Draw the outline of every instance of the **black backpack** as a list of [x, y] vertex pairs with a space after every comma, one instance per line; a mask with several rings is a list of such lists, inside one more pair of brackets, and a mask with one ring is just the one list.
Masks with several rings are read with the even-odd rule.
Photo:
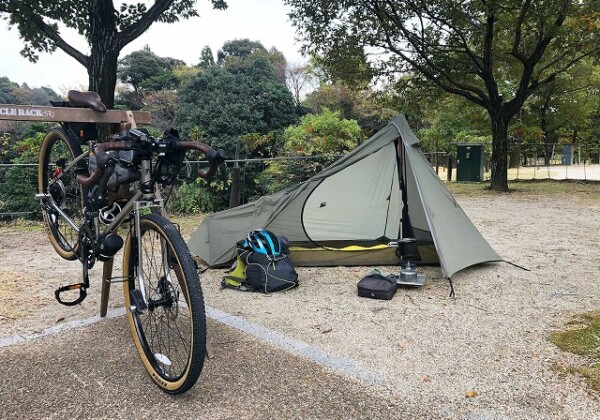
[[298, 275], [288, 255], [282, 253], [279, 257], [274, 257], [252, 251], [245, 251], [240, 257], [246, 265], [246, 284], [255, 291], [260, 291], [264, 293], [270, 293], [290, 289], [298, 285]]
[[244, 241], [238, 242], [238, 257], [236, 263], [228, 275], [223, 278], [222, 283], [222, 287], [227, 287], [247, 291], [259, 291], [265, 293], [269, 293], [291, 289], [299, 285], [298, 275], [289, 257], [289, 249], [286, 237], [278, 237], [282, 245], [282, 252], [277, 256], [263, 254], [255, 251], [245, 245]]

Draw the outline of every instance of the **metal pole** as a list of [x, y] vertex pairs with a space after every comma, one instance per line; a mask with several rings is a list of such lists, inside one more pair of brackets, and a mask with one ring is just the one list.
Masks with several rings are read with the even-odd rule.
[[232, 185], [230, 197], [229, 207], [232, 208], [236, 207], [240, 205], [240, 167], [238, 162], [239, 158], [241, 143], [239, 137], [237, 140], [235, 154], [235, 161], [233, 166], [232, 179]]
[[439, 174], [439, 168], [438, 151], [438, 141], [436, 138], [435, 147], [435, 162], [436, 174], [440, 175]]

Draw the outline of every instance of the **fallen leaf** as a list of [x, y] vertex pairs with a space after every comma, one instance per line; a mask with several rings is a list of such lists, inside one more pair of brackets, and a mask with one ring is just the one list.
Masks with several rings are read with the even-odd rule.
[[466, 397], [469, 398], [473, 398], [477, 396], [479, 394], [475, 391], [470, 391], [466, 393]]
[[61, 317], [56, 320], [57, 324], [59, 322], [61, 322], [65, 320], [65, 317]]
[[398, 342], [398, 346], [400, 349], [404, 349], [405, 345], [405, 342], [401, 340]]
[[324, 333], [322, 334], [328, 333], [332, 331], [332, 328], [328, 328], [326, 329], [320, 332]]
[[430, 380], [429, 376], [425, 375], [423, 378], [423, 382], [430, 382]]

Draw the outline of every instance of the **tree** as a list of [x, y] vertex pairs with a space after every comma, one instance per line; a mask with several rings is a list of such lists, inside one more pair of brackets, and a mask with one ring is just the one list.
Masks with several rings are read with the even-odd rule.
[[585, 128], [598, 103], [598, 94], [600, 90], [600, 69], [589, 62], [583, 62], [582, 64], [558, 76], [554, 82], [542, 88], [532, 96], [528, 102], [530, 115], [526, 116], [534, 120], [543, 134], [543, 140], [545, 144], [544, 156], [546, 165], [550, 164], [550, 158], [554, 147], [563, 138], [565, 143], [576, 143], [580, 134]]
[[291, 18], [305, 44], [305, 52], [326, 57], [330, 67], [342, 67], [349, 62], [340, 51], [355, 51], [366, 48], [373, 57], [369, 63], [377, 75], [396, 79], [410, 70], [419, 72], [432, 83], [446, 91], [461, 96], [485, 109], [491, 122], [492, 139], [491, 188], [500, 191], [508, 191], [507, 172], [508, 125], [529, 96], [586, 57], [597, 53], [599, 5], [598, 1], [552, 0], [543, 1], [529, 0], [466, 0], [462, 1], [430, 0], [383, 1], [375, 0], [284, 0], [292, 7]]
[[[5, 77], [0, 77], [0, 103], [23, 105], [49, 105], [49, 101], [60, 101], [61, 97], [49, 87], [31, 88], [25, 83], [20, 85], [11, 81]], [[40, 132], [45, 133], [48, 129], [48, 124], [37, 122], [3, 120], [0, 123], [0, 162], [10, 162], [17, 157], [15, 145], [22, 140], [33, 136]]]
[[[155, 0], [149, 8], [143, 3], [132, 4], [122, 3], [119, 9], [115, 9], [112, 1], [100, 0], [67, 0], [63, 1], [39, 0], [16, 1], [12, 0], [0, 0], [0, 12], [9, 18], [10, 24], [17, 27], [25, 44], [22, 54], [33, 62], [37, 61], [39, 52], [51, 52], [58, 48], [64, 51], [87, 69], [89, 80], [89, 89], [98, 93], [107, 107], [112, 108], [114, 104], [114, 94], [117, 78], [117, 62], [120, 51], [143, 33], [156, 21], [170, 23], [176, 22], [181, 18], [185, 19], [198, 15], [194, 7], [196, 0]], [[59, 23], [75, 29], [85, 37], [90, 49], [89, 55], [80, 51], [67, 42], [60, 34]], [[216, 9], [225, 9], [227, 6], [225, 0], [210, 0]]]
[[456, 149], [456, 143], [489, 143], [491, 138], [489, 126], [486, 122], [485, 111], [481, 108], [461, 97], [447, 94], [438, 99], [436, 105], [430, 105], [426, 117], [427, 127], [417, 131], [421, 140], [420, 147], [426, 151], [453, 153]]
[[285, 70], [287, 66], [286, 60], [283, 54], [274, 48], [267, 50], [260, 42], [247, 39], [241, 39], [239, 40], [227, 41], [217, 53], [218, 58], [217, 63], [229, 72], [235, 73], [253, 71], [253, 66], [248, 64], [258, 60], [267, 61], [270, 65], [273, 77], [282, 83], [286, 82]]
[[201, 68], [208, 68], [215, 65], [215, 62], [213, 54], [211, 48], [208, 46], [204, 46], [201, 51], [199, 66]]
[[333, 156], [337, 156], [342, 155], [352, 150], [360, 143], [361, 137], [361, 129], [357, 122], [353, 120], [348, 120], [340, 117], [340, 113], [324, 109], [320, 114], [316, 115], [309, 114], [302, 117], [297, 125], [288, 127], [284, 133], [285, 144], [286, 150], [298, 155], [307, 156], [322, 154]]
[[150, 50], [149, 46], [145, 46], [143, 50], [134, 51], [118, 61], [118, 74], [120, 81], [131, 85], [136, 93], [142, 93], [142, 90], [154, 90], [173, 89], [177, 87], [178, 81], [172, 72], [173, 68], [180, 66], [185, 66], [185, 62], [171, 57], [162, 57], [158, 56]]
[[376, 92], [369, 88], [358, 90], [352, 89], [341, 83], [332, 84], [324, 83], [308, 95], [302, 103], [303, 107], [313, 114], [318, 114], [326, 110], [339, 112], [341, 118], [357, 121], [366, 137], [369, 137], [382, 128], [397, 114], [397, 110], [389, 107], [382, 98], [384, 95], [380, 92]]
[[266, 51], [265, 47], [258, 41], [251, 41], [248, 39], [241, 39], [237, 40], [233, 40], [225, 42], [222, 48], [217, 53], [217, 62], [222, 65], [227, 60], [233, 57], [240, 59], [245, 59], [258, 51]]
[[316, 157], [320, 159], [303, 159], [274, 161], [258, 176], [258, 185], [264, 193], [273, 193], [287, 187], [304, 181], [317, 173], [343, 155], [352, 150], [359, 144], [362, 138], [361, 128], [356, 121], [341, 118], [340, 113], [325, 109], [317, 115], [308, 114], [302, 117], [297, 125], [287, 127], [283, 134], [284, 147], [283, 152], [286, 156], [299, 157]]
[[286, 83], [293, 95], [297, 106], [300, 106], [301, 102], [301, 95], [310, 85], [312, 81], [312, 77], [308, 70], [308, 65], [297, 63], [289, 63], [285, 69]]
[[225, 147], [229, 154], [233, 152], [238, 136], [249, 133], [265, 134], [270, 131], [283, 128], [297, 120], [293, 98], [284, 83], [277, 78], [275, 64], [280, 61], [278, 57], [273, 58], [260, 43], [236, 41], [230, 41], [222, 48], [228, 53], [220, 55], [219, 64], [200, 72], [178, 91], [180, 103], [176, 115], [176, 121], [183, 133], [188, 134], [195, 126], [200, 128], [204, 141], [219, 147]]
[[14, 89], [20, 87], [17, 83], [10, 81], [10, 79], [6, 77], [0, 77], [0, 103], [9, 104], [15, 103], [15, 99], [13, 93]]
[[[187, 137], [197, 136], [206, 143], [216, 148], [223, 148], [228, 156], [233, 156], [238, 139], [253, 133], [261, 137], [277, 130], [281, 131], [289, 125], [297, 121], [296, 108], [291, 94], [277, 73], [283, 57], [278, 51], [267, 51], [261, 44], [244, 40], [225, 43], [222, 51], [227, 51], [216, 64], [200, 71], [178, 90], [179, 101], [176, 113], [176, 124], [182, 134]], [[246, 167], [244, 172], [249, 181], [244, 183], [244, 197], [254, 197], [256, 190], [254, 184], [256, 175], [261, 168], [256, 165]], [[217, 202], [212, 208], [222, 208], [228, 204], [224, 202], [222, 193], [209, 190], [207, 194], [215, 194], [214, 198]], [[262, 149], [256, 149], [248, 157], [258, 157]]]
[[147, 110], [151, 112], [152, 116], [152, 125], [163, 131], [174, 126], [175, 113], [178, 101], [176, 92], [171, 90], [161, 90], [163, 91], [149, 92], [147, 93], [144, 98]]

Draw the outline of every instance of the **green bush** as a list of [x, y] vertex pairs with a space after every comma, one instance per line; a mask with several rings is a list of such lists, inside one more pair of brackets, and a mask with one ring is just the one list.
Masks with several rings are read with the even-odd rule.
[[[35, 194], [38, 192], [37, 183], [37, 166], [13, 166], [0, 173], [0, 213], [26, 212], [39, 214], [39, 204], [35, 198]], [[35, 164], [38, 160], [40, 146], [44, 135], [43, 133], [38, 133], [31, 137], [18, 142], [12, 147], [10, 151], [15, 156], [13, 163], [20, 164], [31, 163]]]
[[30, 167], [16, 166], [10, 168], [0, 175], [0, 213], [15, 212], [28, 212], [37, 213], [40, 209], [39, 202], [34, 198], [37, 191], [37, 167]]
[[189, 182], [184, 182], [174, 187], [167, 203], [167, 209], [170, 213], [177, 214], [186, 214], [209, 213], [214, 211], [216, 207], [214, 195], [212, 194], [209, 186], [199, 178], [198, 180]]

